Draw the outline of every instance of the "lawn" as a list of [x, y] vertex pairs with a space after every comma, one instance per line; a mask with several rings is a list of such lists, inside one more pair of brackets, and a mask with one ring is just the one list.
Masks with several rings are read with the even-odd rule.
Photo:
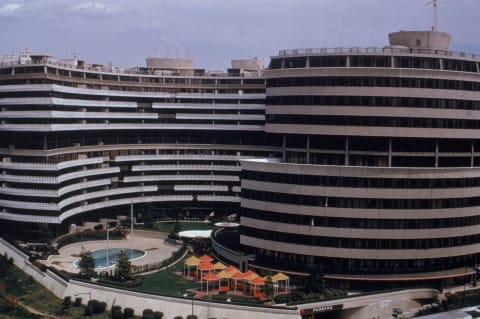
[[[179, 222], [180, 228], [179, 232], [180, 231], [195, 230], [213, 230], [214, 226], [209, 223], [201, 222], [191, 222], [188, 221], [184, 222]], [[171, 221], [167, 222], [155, 222], [153, 226], [154, 229], [159, 231], [164, 232], [170, 233], [174, 229], [175, 223], [174, 221]]]
[[140, 290], [147, 292], [169, 295], [179, 296], [183, 296], [186, 290], [191, 288], [195, 288], [196, 284], [192, 281], [188, 280], [181, 276], [174, 273], [183, 271], [183, 263], [179, 262], [173, 267], [159, 272], [144, 276], [142, 285], [135, 289]]
[[[77, 307], [70, 307], [67, 311], [63, 311], [62, 300], [54, 295], [48, 290], [32, 278], [10, 263], [6, 261], [4, 256], [0, 254], [0, 319], [7, 318], [39, 318], [41, 317], [29, 313], [19, 306], [12, 310], [8, 310], [3, 307], [5, 298], [12, 295], [16, 296], [20, 302], [42, 312], [57, 316], [75, 318], [84, 318], [85, 306]], [[108, 314], [104, 313], [90, 317], [97, 319], [106, 319], [111, 317]]]

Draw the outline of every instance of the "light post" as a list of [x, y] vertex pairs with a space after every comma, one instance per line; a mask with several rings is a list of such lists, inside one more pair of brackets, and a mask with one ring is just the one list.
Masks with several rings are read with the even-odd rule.
[[[193, 318], [194, 315], [194, 294], [192, 294], [191, 297], [191, 314]], [[185, 293], [182, 295], [186, 298], [189, 297], [189, 294]]]
[[107, 228], [107, 238], [106, 247], [107, 245], [106, 264], [107, 269], [110, 265], [109, 260], [109, 234], [110, 230], [114, 230], [114, 228]]

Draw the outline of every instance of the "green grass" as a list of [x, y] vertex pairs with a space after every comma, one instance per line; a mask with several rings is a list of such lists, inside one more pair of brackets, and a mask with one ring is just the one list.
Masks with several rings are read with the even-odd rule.
[[[9, 295], [15, 295], [20, 302], [42, 312], [61, 317], [79, 318], [84, 318], [85, 307], [71, 307], [66, 311], [63, 310], [62, 299], [58, 298], [31, 277], [27, 275], [15, 266], [7, 264], [3, 262], [4, 257], [0, 255], [0, 263], [1, 271], [4, 276], [3, 280], [0, 280], [2, 289], [0, 289], [0, 319], [7, 318], [41, 318], [41, 316], [31, 314], [27, 311], [19, 306], [15, 309], [7, 312], [3, 308], [4, 298]], [[109, 314], [104, 313], [90, 317], [96, 319], [105, 319], [110, 318]]]
[[[195, 230], [213, 230], [214, 226], [208, 223], [202, 222], [179, 222], [180, 226], [180, 231]], [[175, 224], [174, 220], [170, 222], [155, 222], [153, 226], [154, 229], [162, 232], [166, 232], [169, 233], [173, 230]]]
[[183, 271], [183, 264], [184, 263], [180, 262], [173, 267], [166, 270], [162, 271], [152, 274], [144, 276], [143, 282], [141, 286], [135, 288], [136, 290], [140, 290], [146, 292], [170, 295], [177, 296], [183, 296], [185, 290], [196, 287], [196, 284], [192, 281], [186, 279], [174, 273], [179, 271]]

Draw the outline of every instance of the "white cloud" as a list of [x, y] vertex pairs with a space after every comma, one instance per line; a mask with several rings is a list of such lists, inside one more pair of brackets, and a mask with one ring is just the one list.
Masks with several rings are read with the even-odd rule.
[[0, 15], [5, 16], [18, 14], [17, 13], [23, 9], [24, 5], [23, 3], [10, 3], [0, 7]]
[[85, 2], [74, 6], [72, 10], [77, 13], [94, 14], [106, 14], [106, 15], [119, 13], [121, 11], [119, 6], [114, 5], [101, 2]]

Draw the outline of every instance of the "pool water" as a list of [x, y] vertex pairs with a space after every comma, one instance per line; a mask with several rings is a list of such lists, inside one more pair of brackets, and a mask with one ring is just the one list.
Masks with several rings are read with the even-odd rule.
[[[142, 250], [126, 248], [108, 248], [108, 261], [109, 265], [107, 265], [107, 249], [103, 249], [92, 251], [92, 256], [95, 261], [95, 268], [102, 268], [110, 266], [115, 265], [121, 250], [125, 252], [124, 253], [129, 257], [129, 260], [139, 259], [145, 256], [146, 252]], [[75, 267], [79, 268], [78, 267], [80, 260], [74, 262]]]

